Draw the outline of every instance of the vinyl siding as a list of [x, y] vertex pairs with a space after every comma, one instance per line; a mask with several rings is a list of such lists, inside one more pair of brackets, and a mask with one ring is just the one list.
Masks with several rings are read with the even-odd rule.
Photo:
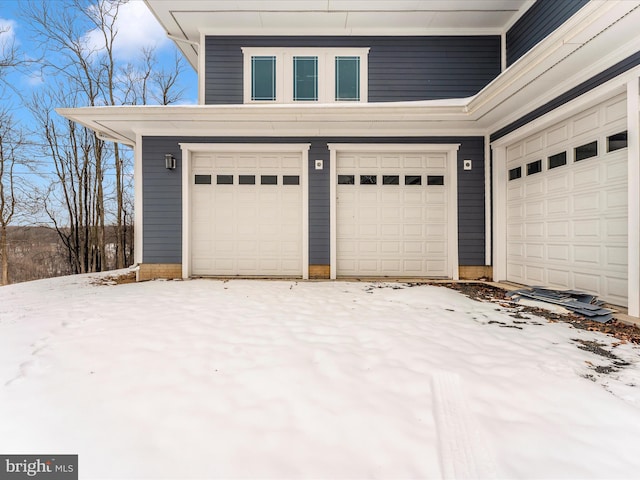
[[561, 25], [590, 0], [537, 0], [535, 4], [509, 29], [506, 35], [507, 66], [511, 65]]
[[[458, 205], [459, 227], [459, 265], [483, 265], [485, 257], [484, 166], [484, 137], [356, 138], [352, 137], [312, 138], [294, 137], [290, 138], [184, 137], [144, 137], [143, 142], [143, 263], [181, 263], [182, 240], [181, 179], [182, 164], [179, 143], [310, 143], [309, 160], [309, 237], [310, 245], [309, 264], [329, 264], [330, 260], [330, 204], [329, 187], [330, 158], [327, 143], [461, 143], [458, 153]], [[173, 153], [177, 160], [177, 168], [172, 171], [164, 169], [164, 157], [165, 153]], [[474, 162], [472, 171], [463, 171], [462, 164], [463, 159], [470, 159]], [[320, 159], [324, 160], [324, 170], [314, 170], [314, 162]]]
[[500, 72], [500, 36], [380, 37], [258, 37], [206, 36], [205, 87], [205, 104], [243, 104], [243, 62], [242, 47], [370, 47], [368, 76], [369, 102], [407, 101], [466, 97], [474, 95], [495, 78]]

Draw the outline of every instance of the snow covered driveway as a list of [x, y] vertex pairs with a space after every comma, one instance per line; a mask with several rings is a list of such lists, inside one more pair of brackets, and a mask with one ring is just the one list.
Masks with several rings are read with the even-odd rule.
[[[0, 453], [79, 454], [80, 478], [342, 478], [637, 478], [640, 471], [640, 350], [600, 334], [577, 330], [565, 324], [548, 324], [544, 319], [516, 320], [494, 304], [476, 302], [444, 287], [340, 282], [236, 281], [199, 280], [100, 286], [91, 284], [90, 276], [78, 276], [0, 287]], [[581, 349], [576, 341], [597, 342], [631, 365], [609, 375], [595, 373], [595, 366], [611, 366], [611, 360]]]

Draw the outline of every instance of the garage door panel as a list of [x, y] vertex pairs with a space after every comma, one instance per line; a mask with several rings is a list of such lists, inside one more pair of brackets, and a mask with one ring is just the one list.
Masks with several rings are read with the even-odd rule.
[[383, 168], [391, 168], [396, 169], [401, 167], [401, 163], [402, 159], [401, 156], [397, 155], [392, 156], [388, 155], [383, 155], [381, 158], [381, 162], [380, 166]]
[[597, 129], [599, 125], [598, 111], [593, 111], [583, 116], [576, 118], [573, 122], [573, 134], [576, 136], [589, 132], [591, 132]]
[[608, 237], [613, 240], [626, 242], [628, 233], [628, 225], [626, 217], [620, 217], [616, 218], [609, 218], [605, 219], [605, 230]]
[[567, 140], [569, 135], [569, 127], [567, 123], [558, 127], [552, 128], [547, 132], [546, 137], [547, 146], [554, 146], [558, 144]]
[[626, 189], [619, 188], [615, 190], [610, 190], [605, 193], [605, 200], [606, 208], [610, 210], [613, 209], [619, 209], [617, 208], [625, 209], [627, 205], [627, 193]]
[[601, 176], [599, 168], [592, 168], [582, 171], [575, 172], [573, 179], [573, 183], [576, 188], [585, 187], [594, 187], [599, 185]]
[[398, 255], [402, 253], [401, 242], [397, 241], [386, 241], [382, 240], [384, 241], [374, 243], [374, 247], [373, 245], [371, 250], [375, 252], [379, 245], [381, 254], [393, 254]]
[[525, 185], [524, 194], [526, 198], [530, 198], [538, 195], [542, 195], [544, 191], [544, 183], [542, 179], [539, 179], [528, 183]]
[[402, 197], [404, 205], [423, 205], [426, 201], [424, 193], [420, 191], [405, 191]]
[[524, 197], [523, 191], [524, 191], [523, 187], [520, 185], [516, 186], [512, 186], [510, 185], [507, 190], [507, 200], [509, 201], [516, 200], [520, 199]]
[[574, 282], [577, 288], [584, 290], [591, 291], [602, 291], [600, 283], [600, 275], [593, 273], [588, 272], [574, 271], [573, 276]]
[[566, 175], [561, 172], [554, 172], [554, 175], [548, 178], [547, 179], [546, 188], [547, 193], [559, 192], [563, 194], [565, 193], [569, 187], [570, 179]]
[[570, 260], [570, 249], [569, 245], [551, 244], [547, 246], [547, 259], [551, 261], [558, 262], [563, 262], [568, 263]]
[[600, 245], [575, 245], [573, 248], [573, 258], [576, 265], [581, 266], [587, 265], [590, 266], [596, 266], [600, 264], [602, 260], [600, 251], [601, 249]]
[[525, 267], [525, 277], [528, 283], [536, 285], [542, 285], [545, 283], [544, 274], [544, 268], [537, 265], [531, 264], [527, 264]]
[[600, 192], [596, 191], [586, 193], [576, 194], [573, 197], [573, 212], [582, 214], [589, 213], [595, 214], [599, 213], [601, 206], [601, 197]]
[[626, 179], [628, 174], [627, 162], [625, 157], [621, 157], [619, 160], [611, 164], [605, 166], [605, 170], [604, 179], [608, 184], [610, 182], [621, 181], [623, 184]]
[[547, 236], [550, 238], [566, 238], [569, 234], [569, 223], [565, 220], [560, 221], [547, 221]]
[[606, 259], [608, 264], [618, 266], [626, 269], [628, 261], [628, 250], [626, 246], [607, 246], [605, 249]]
[[427, 271], [432, 272], [432, 275], [437, 276], [446, 276], [446, 261], [441, 259], [436, 260], [426, 260], [425, 265]]
[[430, 207], [435, 205], [439, 205], [446, 206], [446, 192], [443, 187], [435, 186], [429, 186], [426, 195], [426, 202]]
[[429, 242], [424, 245], [426, 249], [426, 255], [429, 257], [437, 256], [439, 258], [444, 257], [447, 252], [447, 244], [443, 241], [441, 242]]
[[443, 171], [447, 169], [447, 159], [446, 155], [428, 155], [426, 159], [426, 168], [431, 169], [439, 170]]
[[423, 156], [418, 156], [406, 155], [403, 159], [403, 167], [406, 169], [420, 169], [424, 168], [425, 164]]
[[550, 286], [557, 288], [569, 288], [570, 282], [570, 276], [568, 270], [548, 269], [547, 272], [547, 281]]
[[526, 244], [525, 249], [525, 253], [528, 258], [540, 260], [540, 261], [544, 260], [544, 254], [545, 250], [544, 245], [540, 244]]

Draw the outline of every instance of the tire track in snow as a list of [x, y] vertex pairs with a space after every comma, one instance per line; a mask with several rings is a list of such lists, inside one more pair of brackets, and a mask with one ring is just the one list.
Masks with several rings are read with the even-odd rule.
[[459, 375], [451, 373], [443, 372], [434, 375], [432, 379], [434, 403], [434, 413], [438, 434], [438, 443], [441, 465], [444, 479], [490, 479], [497, 478], [497, 469], [494, 457], [483, 437], [480, 427], [469, 408], [469, 401], [462, 388]]

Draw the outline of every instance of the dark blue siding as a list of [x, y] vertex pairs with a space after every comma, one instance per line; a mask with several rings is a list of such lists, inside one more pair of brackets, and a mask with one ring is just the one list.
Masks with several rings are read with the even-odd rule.
[[243, 61], [241, 47], [369, 47], [369, 102], [407, 101], [465, 97], [474, 95], [495, 78], [500, 72], [500, 36], [380, 37], [258, 37], [206, 36], [205, 104], [243, 104]]
[[[182, 231], [182, 225], [181, 150], [175, 138], [158, 137], [151, 139], [145, 138], [142, 143], [143, 199], [143, 263], [182, 263], [181, 243]], [[171, 152], [177, 160], [176, 170], [166, 170], [164, 162], [164, 155]]]
[[535, 4], [509, 29], [506, 35], [507, 61], [508, 67], [556, 29], [590, 0], [537, 0]]
[[[309, 264], [330, 264], [330, 204], [329, 185], [330, 157], [327, 143], [461, 143], [458, 153], [458, 208], [459, 230], [459, 265], [484, 265], [485, 255], [484, 163], [484, 137], [422, 137], [400, 138], [392, 137], [378, 138], [344, 137], [302, 138], [298, 137], [284, 138], [258, 137], [247, 138], [227, 137], [143, 137], [143, 200], [144, 204], [143, 253], [143, 263], [181, 263], [181, 166], [181, 153], [178, 143], [310, 143], [309, 160], [309, 237], [310, 245]], [[164, 168], [164, 153], [173, 153], [178, 160], [176, 169], [170, 172]], [[462, 164], [463, 159], [470, 159], [474, 162], [472, 171], [463, 171]], [[314, 160], [324, 159], [324, 170], [314, 170]]]
[[494, 141], [525, 125], [530, 122], [576, 98], [583, 94], [600, 85], [635, 67], [640, 64], [640, 52], [637, 52], [597, 75], [571, 89], [506, 126], [495, 132], [490, 137], [491, 141]]

